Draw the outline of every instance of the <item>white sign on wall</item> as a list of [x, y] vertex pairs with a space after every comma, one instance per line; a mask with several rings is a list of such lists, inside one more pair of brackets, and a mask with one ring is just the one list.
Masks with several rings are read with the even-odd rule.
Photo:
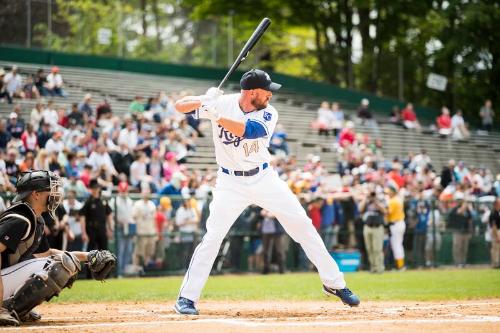
[[440, 91], [444, 91], [446, 90], [447, 82], [447, 78], [444, 76], [433, 73], [430, 73], [427, 79], [427, 87], [436, 90]]
[[111, 44], [112, 30], [108, 28], [100, 28], [97, 33], [98, 44], [107, 45]]

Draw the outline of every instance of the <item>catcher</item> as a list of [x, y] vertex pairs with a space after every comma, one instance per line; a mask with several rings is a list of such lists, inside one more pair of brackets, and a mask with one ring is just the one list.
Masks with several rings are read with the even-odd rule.
[[17, 326], [21, 322], [38, 321], [42, 317], [32, 310], [44, 301], [48, 301], [53, 297], [58, 295], [62, 289], [71, 287], [81, 268], [82, 263], [87, 263], [94, 278], [102, 281], [107, 277], [116, 264], [116, 257], [108, 251], [74, 252], [66, 252], [50, 248], [44, 233], [44, 221], [42, 217], [42, 212], [47, 212], [53, 216], [54, 212], [62, 200], [63, 194], [60, 177], [50, 171], [40, 170], [20, 173], [17, 184], [17, 194], [13, 201], [13, 205], [0, 215], [0, 239], [1, 267], [0, 290], [3, 296], [0, 308], [0, 326]]

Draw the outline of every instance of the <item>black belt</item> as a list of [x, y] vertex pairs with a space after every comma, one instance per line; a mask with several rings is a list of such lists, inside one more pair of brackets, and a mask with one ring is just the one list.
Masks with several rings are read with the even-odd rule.
[[253, 176], [257, 174], [261, 171], [261, 168], [262, 168], [262, 171], [266, 169], [268, 167], [268, 163], [264, 163], [261, 167], [257, 167], [253, 169], [246, 171], [234, 171], [221, 167], [222, 172], [223, 172], [229, 175], [240, 176]]

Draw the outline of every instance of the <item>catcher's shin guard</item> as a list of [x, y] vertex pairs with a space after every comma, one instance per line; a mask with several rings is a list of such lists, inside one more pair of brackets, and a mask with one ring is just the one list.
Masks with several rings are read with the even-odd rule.
[[66, 252], [64, 254], [51, 256], [43, 270], [39, 272], [33, 273], [31, 277], [8, 299], [4, 301], [4, 307], [15, 314], [19, 317], [23, 317], [30, 311], [44, 301], [49, 301], [52, 297], [57, 296], [63, 288], [70, 287], [76, 278], [78, 273], [81, 269], [79, 260], [72, 253]]

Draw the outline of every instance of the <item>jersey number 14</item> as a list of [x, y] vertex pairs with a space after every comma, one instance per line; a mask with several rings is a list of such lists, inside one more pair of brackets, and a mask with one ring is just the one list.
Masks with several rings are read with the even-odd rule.
[[248, 142], [246, 142], [244, 143], [243, 148], [244, 148], [246, 157], [247, 157], [253, 152], [257, 153], [259, 150], [259, 148], [258, 141], [253, 141], [249, 146]]

